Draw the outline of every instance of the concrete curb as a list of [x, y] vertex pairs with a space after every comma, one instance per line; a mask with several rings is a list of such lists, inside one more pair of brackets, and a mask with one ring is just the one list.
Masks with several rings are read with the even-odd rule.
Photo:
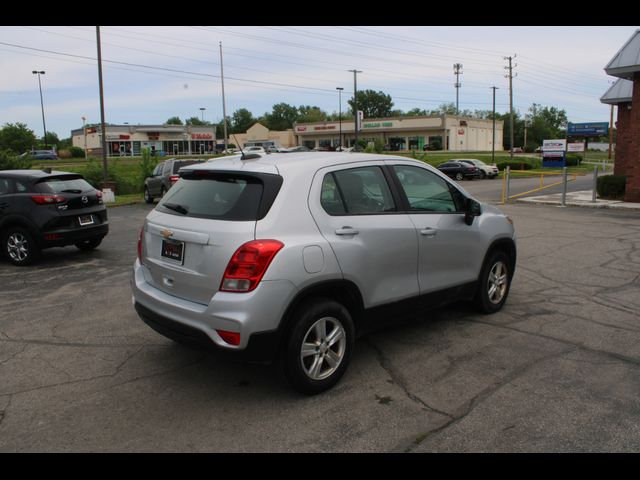
[[[571, 192], [566, 194], [566, 198], [565, 205], [575, 207], [597, 208], [606, 209], [613, 209], [631, 211], [640, 211], [640, 203], [625, 202], [616, 200], [609, 200], [597, 199], [595, 203], [591, 202], [592, 195], [592, 191], [581, 191], [577, 192]], [[552, 194], [540, 196], [515, 199], [516, 203], [538, 204], [558, 206], [562, 206], [562, 194]]]

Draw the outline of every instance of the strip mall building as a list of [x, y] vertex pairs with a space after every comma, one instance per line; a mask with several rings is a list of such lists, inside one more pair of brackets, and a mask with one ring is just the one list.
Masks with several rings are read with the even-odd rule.
[[[158, 153], [163, 152], [168, 155], [203, 155], [215, 153], [216, 149], [216, 143], [215, 126], [173, 125], [106, 125], [107, 156], [140, 156], [143, 148], [147, 148]], [[73, 146], [86, 149], [89, 155], [98, 156], [102, 154], [100, 125], [72, 130], [72, 142]]]
[[[437, 150], [460, 151], [491, 151], [493, 144], [493, 121], [446, 115], [432, 117], [405, 117], [370, 119], [363, 120], [358, 138], [372, 143], [376, 138], [382, 140], [389, 150], [422, 150], [431, 145], [441, 145]], [[340, 146], [352, 146], [355, 141], [354, 119], [345, 120], [341, 122], [334, 122], [298, 123], [294, 125], [294, 133], [297, 139], [297, 144], [312, 148], [323, 148]], [[495, 151], [503, 151], [503, 121], [495, 121]], [[340, 142], [340, 131], [342, 131], [342, 142]]]

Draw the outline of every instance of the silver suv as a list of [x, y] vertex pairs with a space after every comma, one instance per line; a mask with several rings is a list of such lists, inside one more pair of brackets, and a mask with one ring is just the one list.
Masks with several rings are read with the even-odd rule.
[[230, 158], [182, 168], [179, 180], [148, 215], [141, 230], [132, 280], [133, 302], [139, 315], [148, 325], [168, 337], [181, 342], [202, 343], [243, 357], [250, 361], [280, 361], [288, 381], [297, 390], [311, 395], [331, 388], [347, 370], [355, 338], [381, 319], [399, 320], [406, 313], [412, 314], [456, 300], [471, 300], [481, 312], [493, 313], [501, 309], [506, 301], [516, 262], [515, 232], [510, 219], [493, 206], [481, 204], [434, 167], [404, 157], [332, 152], [275, 154], [255, 159]]

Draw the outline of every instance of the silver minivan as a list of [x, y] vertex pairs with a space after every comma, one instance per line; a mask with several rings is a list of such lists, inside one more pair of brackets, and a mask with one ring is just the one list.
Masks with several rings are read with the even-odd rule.
[[495, 313], [503, 307], [516, 266], [516, 239], [511, 219], [492, 206], [480, 203], [456, 183], [426, 163], [397, 156], [332, 152], [275, 154], [260, 158], [237, 157], [181, 168], [179, 180], [148, 215], [141, 230], [132, 279], [133, 302], [140, 317], [155, 330], [172, 339], [189, 344], [204, 344], [252, 361], [270, 362], [278, 359], [289, 382], [297, 390], [307, 394], [321, 393], [335, 385], [347, 369], [355, 338], [383, 319], [392, 320], [459, 300], [471, 300], [482, 313]]

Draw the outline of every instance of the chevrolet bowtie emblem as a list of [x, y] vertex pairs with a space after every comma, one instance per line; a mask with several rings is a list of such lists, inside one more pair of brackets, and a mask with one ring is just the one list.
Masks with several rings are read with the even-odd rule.
[[164, 238], [168, 238], [172, 236], [175, 233], [170, 230], [166, 229], [163, 229], [161, 233]]

